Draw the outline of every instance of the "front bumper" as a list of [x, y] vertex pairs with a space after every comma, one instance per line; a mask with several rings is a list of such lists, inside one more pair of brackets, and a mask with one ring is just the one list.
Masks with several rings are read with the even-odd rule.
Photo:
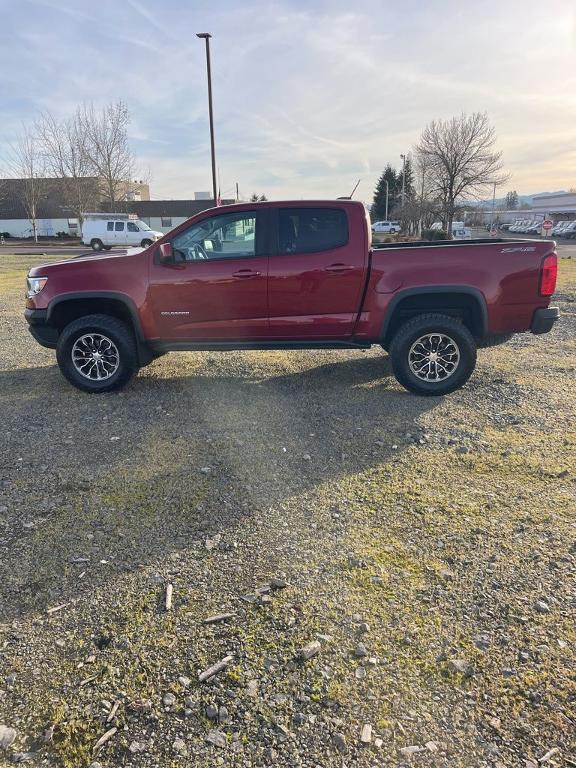
[[37, 342], [46, 348], [55, 349], [57, 344], [58, 334], [58, 330], [47, 323], [47, 310], [33, 309], [25, 309], [25, 317], [29, 325], [29, 331]]
[[555, 322], [557, 322], [560, 316], [560, 312], [558, 307], [552, 307], [548, 308], [535, 310], [530, 329], [533, 334], [541, 334], [548, 333], [552, 328]]

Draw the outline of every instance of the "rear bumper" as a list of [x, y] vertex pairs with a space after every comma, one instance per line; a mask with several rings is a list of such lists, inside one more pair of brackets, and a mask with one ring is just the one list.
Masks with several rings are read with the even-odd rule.
[[29, 325], [29, 331], [37, 342], [43, 346], [52, 349], [56, 348], [58, 336], [58, 330], [47, 323], [47, 310], [31, 309], [25, 309], [25, 317]]
[[560, 317], [560, 312], [558, 307], [552, 307], [544, 309], [537, 309], [534, 313], [530, 329], [533, 334], [543, 334], [549, 332]]

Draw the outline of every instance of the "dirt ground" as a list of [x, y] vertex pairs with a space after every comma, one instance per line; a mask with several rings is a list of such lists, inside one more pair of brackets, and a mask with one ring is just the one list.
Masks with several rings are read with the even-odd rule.
[[[0, 766], [20, 762], [68, 768], [259, 766], [428, 766], [516, 768], [576, 766], [576, 450], [576, 260], [561, 260], [558, 296], [563, 319], [548, 336], [519, 335], [506, 345], [479, 352], [477, 370], [465, 388], [443, 399], [410, 396], [395, 381], [383, 351], [174, 353], [149, 365], [122, 393], [91, 397], [68, 386], [55, 365], [54, 354], [32, 341], [22, 314], [25, 270], [43, 257], [1, 256], [0, 265], [0, 743]], [[228, 667], [207, 682], [199, 682], [198, 673], [229, 655]], [[166, 611], [166, 585], [173, 585], [172, 608]], [[207, 616], [232, 613], [220, 622], [203, 624]], [[310, 659], [298, 653], [315, 640]]]

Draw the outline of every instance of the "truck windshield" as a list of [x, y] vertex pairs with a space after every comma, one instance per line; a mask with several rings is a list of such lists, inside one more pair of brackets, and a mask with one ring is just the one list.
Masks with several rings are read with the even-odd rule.
[[141, 231], [151, 231], [151, 229], [147, 224], [140, 220], [136, 220], [134, 223], [136, 224]]

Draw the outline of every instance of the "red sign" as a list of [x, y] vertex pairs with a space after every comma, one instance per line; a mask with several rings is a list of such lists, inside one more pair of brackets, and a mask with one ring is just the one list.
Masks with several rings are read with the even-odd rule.
[[553, 225], [553, 221], [548, 219], [545, 219], [542, 224], [542, 228], [546, 231], [552, 229]]

